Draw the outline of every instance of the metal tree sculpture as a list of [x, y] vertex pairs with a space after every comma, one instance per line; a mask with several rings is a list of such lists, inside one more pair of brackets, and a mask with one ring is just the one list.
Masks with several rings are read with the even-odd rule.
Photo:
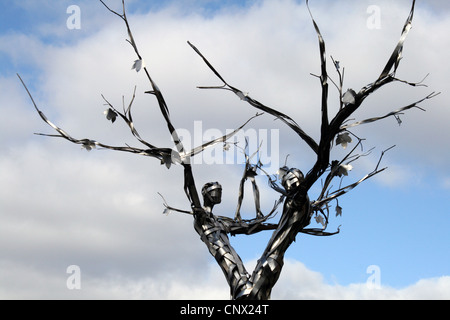
[[[341, 160], [330, 161], [330, 153], [334, 144], [346, 147], [353, 139], [349, 129], [364, 124], [370, 123], [389, 117], [398, 117], [402, 112], [414, 108], [419, 108], [420, 103], [437, 95], [432, 93], [421, 100], [382, 116], [351, 123], [350, 118], [362, 105], [367, 97], [382, 87], [393, 82], [399, 82], [413, 86], [423, 85], [419, 83], [412, 83], [396, 78], [396, 72], [402, 56], [403, 44], [411, 28], [415, 5], [414, 1], [409, 15], [403, 28], [400, 40], [379, 77], [373, 82], [363, 87], [357, 92], [351, 89], [343, 92], [344, 72], [338, 61], [331, 59], [340, 81], [335, 83], [328, 75], [327, 58], [324, 39], [310, 11], [312, 22], [319, 40], [321, 74], [316, 76], [320, 81], [322, 91], [321, 114], [321, 131], [320, 140], [316, 141], [302, 129], [291, 117], [261, 103], [228, 83], [197, 48], [189, 42], [188, 43], [203, 60], [212, 72], [224, 83], [220, 87], [198, 87], [202, 89], [221, 89], [230, 91], [255, 108], [280, 120], [297, 133], [316, 155], [316, 163], [305, 175], [300, 169], [284, 167], [280, 169], [281, 187], [276, 176], [271, 176], [265, 172], [261, 163], [252, 164], [252, 157], [246, 153], [246, 165], [240, 185], [237, 210], [234, 218], [216, 216], [213, 212], [214, 206], [221, 202], [221, 185], [217, 182], [208, 183], [202, 188], [203, 205], [196, 187], [190, 159], [208, 147], [218, 143], [224, 143], [246, 125], [251, 119], [231, 133], [189, 151], [185, 149], [170, 118], [169, 109], [160, 90], [146, 67], [133, 36], [126, 13], [124, 0], [122, 0], [123, 10], [121, 14], [111, 9], [101, 0], [100, 1], [108, 10], [122, 19], [126, 26], [128, 34], [127, 42], [132, 46], [137, 57], [133, 67], [137, 72], [143, 69], [152, 89], [144, 93], [155, 96], [176, 148], [160, 148], [142, 139], [134, 125], [131, 111], [135, 93], [128, 107], [121, 112], [103, 97], [109, 108], [105, 113], [107, 119], [113, 122], [120, 118], [127, 124], [133, 135], [144, 147], [138, 148], [129, 146], [121, 147], [111, 146], [89, 139], [76, 139], [50, 121], [38, 107], [25, 84], [19, 76], [41, 118], [56, 131], [56, 135], [40, 134], [46, 136], [63, 138], [73, 143], [81, 145], [89, 151], [98, 147], [156, 158], [169, 169], [173, 163], [184, 167], [184, 190], [191, 204], [191, 209], [187, 211], [176, 209], [165, 203], [166, 212], [175, 211], [193, 215], [195, 229], [223, 271], [230, 288], [231, 299], [270, 299], [272, 289], [277, 282], [283, 266], [284, 254], [300, 232], [317, 236], [329, 236], [339, 232], [330, 233], [325, 231], [328, 224], [330, 202], [347, 193], [364, 181], [378, 174], [387, 168], [380, 168], [381, 160], [387, 150], [383, 151], [376, 168], [357, 182], [332, 191], [331, 183], [333, 179], [346, 175], [351, 168], [350, 164], [366, 154], [355, 154], [362, 143], [362, 139], [356, 137], [359, 143]], [[229, 242], [229, 235], [245, 234], [250, 235], [270, 229], [274, 232], [252, 274], [247, 271], [240, 257]], [[267, 176], [269, 184], [279, 197], [270, 213], [262, 214], [260, 207], [259, 190], [254, 178], [259, 172]], [[247, 180], [252, 181], [256, 211], [256, 218], [249, 220], [242, 220], [240, 210], [244, 195], [244, 185]], [[330, 117], [328, 105], [329, 80], [337, 88], [340, 97], [339, 110], [334, 116]], [[308, 196], [309, 189], [324, 175], [322, 190], [317, 200], [311, 201]], [[283, 203], [282, 213], [278, 223], [271, 224], [266, 222], [273, 217], [276, 210]], [[322, 224], [323, 228], [306, 228], [313, 217]], [[338, 204], [336, 208], [337, 216], [342, 212]]]

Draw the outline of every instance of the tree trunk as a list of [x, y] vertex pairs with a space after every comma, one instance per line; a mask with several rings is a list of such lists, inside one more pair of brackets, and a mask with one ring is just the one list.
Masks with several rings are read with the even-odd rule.
[[311, 217], [310, 210], [310, 205], [308, 196], [303, 193], [298, 193], [287, 198], [284, 205], [282, 216], [266, 248], [258, 262], [253, 274], [250, 276], [245, 267], [240, 257], [231, 245], [228, 237], [229, 227], [222, 220], [206, 210], [201, 214], [196, 214], [194, 224], [195, 229], [221, 268], [225, 276], [230, 287], [230, 295], [232, 300], [268, 300], [271, 296], [271, 292], [279, 277], [284, 263], [284, 255], [286, 251], [295, 239], [296, 235], [306, 226], [308, 225]]

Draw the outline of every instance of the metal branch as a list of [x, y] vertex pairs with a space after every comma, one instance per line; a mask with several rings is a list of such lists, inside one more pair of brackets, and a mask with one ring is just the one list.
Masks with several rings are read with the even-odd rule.
[[321, 71], [321, 78], [320, 76], [322, 91], [322, 117], [321, 132], [322, 136], [325, 136], [328, 130], [329, 123], [328, 116], [328, 80], [326, 52], [325, 42], [318, 26], [316, 22], [313, 17], [312, 13], [309, 7], [309, 0], [306, 0], [306, 5], [310, 14], [314, 27], [318, 37], [320, 51]]
[[[152, 89], [151, 91], [147, 91], [146, 93], [153, 94], [156, 98], [160, 108], [160, 110], [165, 120], [168, 127], [170, 133], [173, 138], [176, 147], [179, 153], [181, 154], [185, 152], [184, 148], [174, 127], [171, 121], [168, 107], [160, 90], [156, 84], [151, 77], [149, 72], [146, 66], [143, 66], [143, 70], [144, 70], [151, 85]], [[144, 60], [143, 59], [139, 51], [132, 32], [127, 18], [124, 0], [122, 0], [123, 10], [122, 15], [111, 9], [101, 0], [100, 0], [103, 5], [110, 11], [122, 19], [126, 26], [129, 39], [126, 41], [131, 44], [140, 62]]]
[[282, 121], [298, 134], [310, 147], [314, 152], [318, 153], [318, 145], [311, 136], [305, 133], [297, 123], [290, 117], [283, 113], [271, 108], [266, 106], [258, 101], [253, 99], [247, 94], [241, 90], [229, 85], [216, 69], [212, 65], [205, 57], [193, 44], [188, 41], [188, 43], [195, 52], [199, 55], [214, 74], [223, 82], [223, 86], [201, 87], [198, 88], [202, 89], [218, 89], [227, 90], [232, 92], [236, 94], [241, 100], [245, 101], [254, 107], [264, 112], [268, 113]]
[[[344, 68], [341, 73], [339, 62], [331, 58], [339, 76], [339, 85], [328, 76], [325, 41], [306, 1], [307, 6], [319, 41], [321, 72], [319, 78], [322, 91], [321, 102], [321, 134], [319, 144], [309, 135], [290, 117], [253, 99], [241, 90], [230, 85], [194, 45], [188, 42], [191, 47], [203, 60], [208, 67], [222, 82], [222, 86], [198, 87], [202, 89], [217, 89], [230, 91], [255, 108], [279, 119], [295, 132], [317, 155], [316, 163], [306, 176], [287, 177], [283, 182], [284, 190], [278, 185], [276, 180], [264, 171], [260, 162], [255, 165], [251, 164], [252, 156], [246, 155], [246, 165], [240, 185], [240, 192], [235, 219], [213, 215], [213, 205], [221, 202], [214, 197], [204, 198], [205, 206], [201, 205], [189, 159], [208, 147], [228, 140], [260, 113], [253, 117], [232, 133], [206, 143], [187, 153], [171, 121], [169, 109], [161, 91], [156, 84], [144, 63], [133, 35], [126, 13], [125, 0], [122, 0], [122, 14], [113, 10], [100, 0], [104, 7], [125, 22], [128, 35], [127, 42], [132, 46], [137, 57], [134, 67], [137, 71], [143, 69], [150, 83], [151, 90], [144, 92], [155, 96], [161, 112], [174, 143], [177, 151], [169, 148], [158, 148], [141, 138], [134, 125], [131, 110], [135, 97], [136, 87], [127, 109], [123, 104], [123, 112], [119, 112], [106, 98], [102, 96], [109, 108], [106, 118], [114, 122], [118, 115], [129, 127], [133, 136], [147, 149], [109, 146], [90, 139], [76, 139], [50, 121], [38, 107], [23, 80], [19, 77], [41, 119], [59, 133], [54, 135], [38, 134], [50, 137], [58, 137], [83, 146], [88, 151], [97, 147], [138, 154], [156, 158], [169, 167], [172, 162], [177, 161], [184, 167], [184, 190], [191, 204], [191, 210], [180, 210], [168, 205], [164, 198], [165, 213], [178, 212], [194, 216], [195, 229], [223, 271], [230, 287], [230, 294], [233, 299], [268, 299], [272, 289], [279, 277], [283, 266], [284, 254], [299, 233], [321, 236], [333, 235], [339, 232], [331, 233], [325, 232], [329, 219], [329, 203], [354, 189], [363, 182], [384, 171], [380, 166], [383, 157], [392, 147], [383, 151], [374, 170], [358, 181], [330, 193], [332, 180], [336, 177], [345, 174], [338, 170], [344, 162], [348, 164], [368, 155], [372, 150], [363, 154], [354, 154], [357, 148], [362, 145], [363, 138], [341, 161], [333, 161], [330, 165], [330, 153], [335, 138], [340, 137], [342, 143], [348, 143], [349, 137], [345, 140], [340, 133], [352, 127], [377, 121], [392, 116], [396, 117], [404, 111], [414, 108], [424, 110], [417, 105], [440, 94], [435, 92], [417, 102], [381, 117], [376, 117], [349, 124], [349, 117], [359, 109], [367, 97], [387, 84], [396, 81], [413, 86], [424, 86], [422, 82], [414, 83], [401, 80], [395, 77], [401, 59], [404, 43], [411, 28], [416, 0], [413, 1], [411, 10], [403, 28], [400, 40], [378, 79], [362, 88], [358, 93], [350, 89], [343, 95]], [[252, 275], [247, 272], [241, 259], [230, 243], [228, 235], [244, 234], [249, 235], [266, 230], [274, 231]], [[259, 169], [267, 175], [271, 187], [281, 195], [269, 214], [265, 216], [261, 213], [259, 188], [254, 177]], [[241, 219], [239, 212], [243, 199], [243, 189], [246, 179], [252, 181], [256, 211], [256, 219], [246, 220]], [[340, 103], [339, 111], [330, 121], [328, 108], [329, 78], [339, 91]], [[308, 196], [308, 192], [315, 182], [328, 170], [330, 171], [323, 184], [322, 191], [318, 199], [312, 203]], [[268, 220], [274, 217], [277, 209], [284, 202], [281, 218], [277, 224], [268, 224]], [[307, 228], [314, 214], [323, 225], [324, 229]], [[297, 180], [295, 185], [286, 183], [291, 178]], [[342, 209], [337, 203], [336, 211], [340, 215]], [[217, 188], [210, 192], [218, 192]]]
[[389, 117], [394, 116], [401, 114], [404, 111], [415, 108], [425, 112], [426, 110], [417, 105], [425, 101], [433, 98], [439, 95], [441, 93], [436, 93], [434, 92], [422, 99], [407, 106], [391, 112], [383, 116], [379, 117], [375, 117], [356, 122], [348, 125], [343, 126], [339, 129], [342, 131], [346, 130], [353, 127], [378, 121]]
[[339, 93], [340, 101], [340, 109], [341, 111], [344, 106], [343, 97], [343, 88], [345, 72], [345, 68], [342, 69], [342, 71], [341, 73], [340, 63], [341, 62], [337, 61], [331, 55], [331, 58], [335, 67], [337, 74], [338, 72], [339, 80], [339, 85], [337, 85], [329, 76], [329, 78], [336, 87]]
[[[408, 34], [412, 27], [412, 22], [414, 14], [416, 0], [413, 0], [412, 7], [409, 15], [406, 21], [402, 31], [401, 37], [395, 49], [387, 63], [385, 67], [378, 80], [389, 77], [390, 72], [392, 77], [394, 76], [398, 68], [400, 62], [402, 58], [402, 54], [404, 43]], [[392, 74], [391, 72], [392, 68], [393, 69]]]
[[242, 125], [241, 126], [230, 133], [214, 140], [208, 142], [200, 146], [196, 147], [189, 152], [181, 155], [182, 160], [183, 159], [190, 158], [200, 153], [206, 149], [206, 148], [211, 147], [217, 144], [218, 143], [224, 143], [234, 136], [241, 130], [251, 121], [256, 118], [262, 115], [261, 113], [257, 113], [256, 115], [252, 117], [248, 120]]
[[[364, 87], [357, 93], [349, 88], [347, 100], [345, 104], [331, 121], [326, 132], [322, 132], [317, 160], [314, 166], [307, 175], [303, 184], [304, 189], [309, 190], [312, 186], [326, 170], [329, 165], [329, 159], [332, 141], [337, 134], [343, 130], [342, 126], [356, 110], [358, 110], [367, 97], [382, 87], [397, 80], [394, 76], [400, 62], [404, 42], [408, 33], [412, 26], [412, 21], [415, 5], [415, 0], [413, 0], [412, 7], [409, 16], [403, 28], [402, 35], [395, 49], [381, 75], [376, 81]], [[393, 67], [394, 71], [390, 73]]]
[[125, 111], [125, 106], [123, 107], [124, 109], [124, 113], [119, 112], [103, 95], [101, 95], [104, 100], [109, 107], [115, 114], [120, 116], [130, 129], [134, 137], [140, 142], [149, 148], [155, 148], [155, 146], [154, 146], [143, 139], [141, 137], [136, 129], [134, 125], [133, 118], [132, 120], [131, 108], [135, 98], [136, 90], [136, 86], [133, 93], [133, 96], [127, 109]]
[[331, 201], [338, 198], [347, 193], [355, 188], [360, 184], [365, 181], [382, 172], [386, 170], [387, 168], [378, 169], [383, 158], [386, 153], [396, 146], [393, 146], [383, 151], [380, 157], [376, 167], [372, 172], [366, 175], [358, 181], [345, 187], [339, 189], [331, 193], [327, 198], [323, 199], [320, 198], [312, 203], [311, 205], [316, 208], [320, 208]]
[[21, 75], [17, 75], [28, 94], [36, 110], [44, 122], [45, 122], [50, 126], [56, 131], [58, 132], [58, 135], [54, 135], [46, 134], [39, 133], [38, 135], [50, 137], [55, 137], [62, 138], [71, 142], [75, 144], [82, 145], [82, 147], [89, 151], [98, 147], [111, 150], [132, 153], [156, 158], [160, 160], [171, 156], [172, 150], [167, 148], [157, 148], [152, 146], [147, 149], [136, 148], [128, 146], [124, 147], [112, 146], [98, 142], [94, 140], [85, 138], [86, 139], [78, 139], [74, 138], [65, 131], [57, 126], [48, 119], [43, 112], [39, 109], [25, 83], [20, 76]]
[[429, 87], [426, 85], [422, 83], [428, 78], [429, 74], [428, 74], [419, 82], [410, 82], [396, 78], [395, 76], [394, 79], [394, 80], [414, 87]]
[[317, 200], [318, 201], [323, 198], [329, 187], [333, 179], [338, 175], [338, 171], [340, 167], [345, 161], [349, 159], [349, 158], [356, 150], [362, 143], [363, 139], [362, 139], [357, 138], [360, 140], [358, 142], [352, 150], [340, 161], [334, 161], [331, 166], [330, 171], [330, 172], [326, 178], [322, 188], [322, 191]]

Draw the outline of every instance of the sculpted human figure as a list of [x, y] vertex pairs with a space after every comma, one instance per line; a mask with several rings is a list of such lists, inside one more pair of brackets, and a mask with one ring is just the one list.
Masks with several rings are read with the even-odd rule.
[[286, 169], [282, 177], [282, 184], [285, 189], [285, 202], [282, 215], [277, 229], [275, 230], [269, 243], [258, 263], [251, 277], [247, 271], [241, 259], [230, 244], [228, 234], [232, 225], [239, 225], [242, 229], [247, 226], [245, 222], [223, 217], [218, 217], [213, 214], [214, 206], [221, 203], [222, 187], [218, 182], [208, 183], [203, 187], [202, 192], [204, 203], [204, 213], [198, 213], [194, 223], [195, 228], [212, 255], [220, 265], [229, 283], [231, 290], [231, 296], [235, 299], [269, 299], [272, 288], [278, 279], [283, 266], [284, 253], [294, 240], [299, 231], [310, 223], [311, 214], [309, 198], [300, 192], [300, 186], [304, 179], [303, 173], [298, 169]]
[[214, 206], [221, 203], [222, 191], [221, 185], [218, 182], [206, 183], [202, 189], [202, 193], [204, 204], [203, 211], [195, 212], [194, 228], [201, 237], [202, 240], [207, 246], [211, 255], [214, 257], [224, 273], [230, 287], [232, 297], [236, 296], [238, 292], [245, 291], [248, 281], [250, 277], [246, 270], [242, 261], [231, 245], [226, 231], [228, 228], [221, 220], [212, 213]]

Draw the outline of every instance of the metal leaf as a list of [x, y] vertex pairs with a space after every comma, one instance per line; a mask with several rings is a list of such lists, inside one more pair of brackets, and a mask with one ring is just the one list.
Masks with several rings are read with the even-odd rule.
[[380, 80], [388, 76], [393, 68], [393, 75], [396, 72], [402, 57], [403, 46], [407, 36], [412, 27], [412, 22], [414, 14], [415, 6], [415, 0], [413, 0], [412, 8], [403, 28], [402, 32], [401, 37], [397, 45], [388, 62], [378, 80]]
[[342, 216], [342, 206], [341, 208], [338, 204], [336, 207], [336, 217], [341, 216]]
[[145, 68], [145, 63], [143, 59], [140, 59], [135, 61], [132, 67], [132, 69], [135, 69], [137, 73], [138, 72], [142, 69]]
[[339, 145], [341, 145], [345, 150], [350, 142], [351, 144], [353, 140], [348, 132], [346, 132], [342, 134], [339, 134], [336, 140], [336, 144]]
[[357, 93], [353, 90], [352, 89], [348, 89], [348, 91], [343, 95], [342, 102], [345, 104], [355, 104], [356, 100], [356, 97]]

